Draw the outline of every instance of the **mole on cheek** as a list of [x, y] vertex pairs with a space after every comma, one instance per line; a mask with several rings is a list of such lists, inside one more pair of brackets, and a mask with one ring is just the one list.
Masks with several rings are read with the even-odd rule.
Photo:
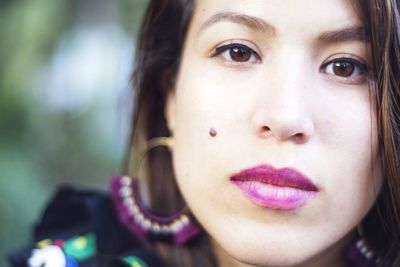
[[217, 133], [218, 132], [214, 129], [216, 128], [210, 128], [209, 133], [210, 136], [212, 137], [216, 137]]

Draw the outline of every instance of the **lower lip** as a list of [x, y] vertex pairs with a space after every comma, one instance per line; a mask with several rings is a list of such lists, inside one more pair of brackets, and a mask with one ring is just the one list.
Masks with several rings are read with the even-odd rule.
[[264, 207], [272, 209], [281, 210], [293, 210], [298, 209], [305, 205], [308, 201], [316, 196], [317, 192], [315, 191], [308, 191], [296, 188], [290, 187], [285, 187], [277, 186], [256, 181], [243, 181], [233, 180], [232, 183], [240, 189], [244, 195], [248, 198], [253, 202]]

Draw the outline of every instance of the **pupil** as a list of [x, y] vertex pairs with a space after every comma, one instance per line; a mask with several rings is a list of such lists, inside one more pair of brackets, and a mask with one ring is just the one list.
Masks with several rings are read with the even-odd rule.
[[249, 60], [251, 56], [251, 54], [249, 50], [242, 47], [233, 47], [230, 52], [230, 55], [233, 60], [239, 62], [245, 62]]
[[352, 75], [354, 71], [354, 65], [351, 63], [350, 62], [338, 61], [339, 62], [335, 62], [333, 68], [334, 74], [340, 76], [344, 77], [348, 77]]

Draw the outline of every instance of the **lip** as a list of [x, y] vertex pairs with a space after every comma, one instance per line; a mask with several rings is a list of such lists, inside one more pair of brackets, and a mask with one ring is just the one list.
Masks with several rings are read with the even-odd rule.
[[319, 190], [317, 186], [308, 178], [296, 170], [291, 168], [283, 168], [277, 169], [268, 165], [260, 165], [252, 168], [245, 169], [231, 176], [230, 180], [234, 185], [240, 189], [243, 194], [253, 202], [267, 208], [279, 210], [293, 210], [298, 209], [307, 204], [307, 202], [318, 194]]

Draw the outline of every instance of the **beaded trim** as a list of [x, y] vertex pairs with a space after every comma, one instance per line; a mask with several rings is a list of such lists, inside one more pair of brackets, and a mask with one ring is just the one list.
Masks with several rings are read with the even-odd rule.
[[162, 236], [166, 239], [172, 238], [174, 243], [179, 244], [185, 243], [200, 233], [200, 229], [192, 223], [188, 216], [184, 212], [183, 210], [172, 216], [164, 217], [155, 216], [146, 210], [138, 194], [138, 187], [135, 179], [127, 176], [121, 177], [113, 177], [111, 183], [111, 192], [114, 204], [117, 210], [120, 221], [132, 232], [137, 236], [141, 238], [150, 239]]
[[348, 249], [347, 249], [345, 254], [352, 264], [356, 267], [372, 267], [379, 266], [382, 261], [381, 259], [373, 249], [368, 245], [368, 241], [366, 239], [362, 238], [353, 243]]
[[374, 251], [371, 251], [373, 250], [369, 248], [364, 239], [362, 239], [356, 242], [356, 246], [361, 254], [368, 260], [371, 261], [373, 259], [374, 255]]

